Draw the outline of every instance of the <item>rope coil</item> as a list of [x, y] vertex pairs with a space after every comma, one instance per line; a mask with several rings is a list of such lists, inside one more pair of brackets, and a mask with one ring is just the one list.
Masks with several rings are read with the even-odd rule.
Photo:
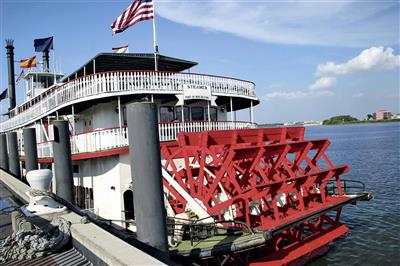
[[52, 228], [47, 233], [41, 229], [37, 228], [33, 230], [27, 230], [23, 228], [15, 232], [10, 236], [0, 241], [0, 263], [4, 263], [8, 261], [17, 260], [22, 260], [42, 257], [57, 252], [68, 244], [71, 235], [70, 230], [70, 222], [61, 217], [57, 217], [52, 220], [51, 224]]

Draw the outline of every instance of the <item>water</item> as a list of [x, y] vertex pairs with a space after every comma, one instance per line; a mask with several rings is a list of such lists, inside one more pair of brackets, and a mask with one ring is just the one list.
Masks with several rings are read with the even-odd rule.
[[331, 247], [329, 253], [311, 263], [312, 266], [329, 265], [400, 265], [400, 151], [400, 123], [383, 123], [379, 124], [366, 124], [310, 127], [306, 128], [306, 139], [318, 139], [329, 138], [332, 143], [328, 149], [327, 153], [332, 162], [337, 165], [347, 163], [350, 167], [350, 172], [341, 177], [345, 179], [359, 180], [365, 183], [367, 190], [373, 192], [375, 198], [368, 202], [358, 202], [356, 206], [350, 205], [345, 207], [342, 213], [342, 221], [350, 227], [350, 234], [334, 242]]

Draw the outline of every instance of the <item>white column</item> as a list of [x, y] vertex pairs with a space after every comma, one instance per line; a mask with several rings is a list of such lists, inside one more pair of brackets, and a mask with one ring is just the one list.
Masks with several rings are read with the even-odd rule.
[[230, 107], [231, 119], [232, 123], [234, 120], [233, 105], [232, 97], [230, 97]]
[[34, 78], [32, 74], [31, 76], [31, 83], [30, 90], [31, 94], [30, 95], [30, 99], [32, 99], [34, 95], [34, 84], [33, 86]]
[[95, 60], [93, 60], [93, 74], [97, 73], [96, 72], [96, 67]]
[[28, 100], [27, 99], [27, 94], [29, 90], [29, 81], [26, 81], [25, 85], [26, 83], [26, 89], [24, 97], [24, 101]]
[[73, 135], [77, 134], [76, 133], [75, 128], [75, 114], [74, 105], [72, 105], [72, 121], [73, 131]]
[[250, 104], [251, 104], [250, 109], [250, 120], [253, 124], [254, 122], [254, 115], [253, 111], [254, 113], [253, 108], [253, 102], [251, 99]]
[[[38, 83], [39, 79], [38, 78], [38, 74], [36, 71], [36, 86], [32, 93], [32, 97], [33, 99], [36, 95], [35, 90], [39, 89], [38, 88], [39, 81]], [[41, 86], [41, 83], [40, 84]]]
[[208, 121], [210, 122], [211, 121], [210, 108], [210, 101], [206, 102], [209, 104], [207, 105], [208, 111]]
[[119, 127], [121, 130], [122, 126], [122, 112], [121, 105], [120, 96], [118, 96], [118, 109], [119, 123]]

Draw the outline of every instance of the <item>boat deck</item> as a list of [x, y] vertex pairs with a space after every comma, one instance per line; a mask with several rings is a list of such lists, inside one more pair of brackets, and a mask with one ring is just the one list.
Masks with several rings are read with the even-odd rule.
[[173, 255], [190, 256], [203, 258], [212, 257], [224, 253], [228, 251], [232, 252], [236, 252], [243, 251], [247, 249], [252, 249], [261, 246], [265, 244], [265, 239], [263, 233], [259, 232], [253, 233], [248, 232], [244, 232], [239, 235], [216, 235], [208, 238], [195, 241], [185, 240], [180, 243], [177, 247], [169, 249], [172, 256]]

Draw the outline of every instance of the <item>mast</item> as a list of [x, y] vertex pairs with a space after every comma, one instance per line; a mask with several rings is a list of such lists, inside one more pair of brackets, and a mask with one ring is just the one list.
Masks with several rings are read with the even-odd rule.
[[155, 19], [156, 21], [155, 4], [155, 0], [153, 0], [153, 18], [152, 22], [153, 26], [153, 39], [154, 53], [154, 57], [155, 71], [158, 71], [158, 67], [157, 56], [159, 52], [158, 49], [157, 39], [156, 30], [156, 24]]

